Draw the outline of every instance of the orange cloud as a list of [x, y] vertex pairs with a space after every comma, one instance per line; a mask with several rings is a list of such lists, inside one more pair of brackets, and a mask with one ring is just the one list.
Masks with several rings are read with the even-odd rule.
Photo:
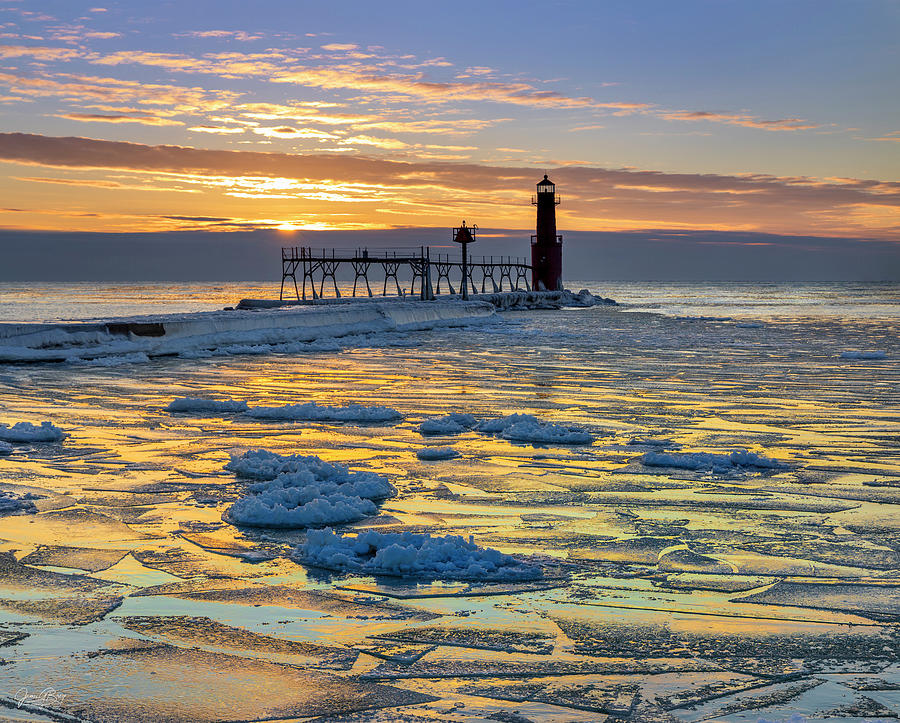
[[[261, 216], [287, 223], [301, 212], [307, 220], [329, 224], [353, 224], [377, 227], [400, 225], [445, 225], [461, 214], [477, 213], [480, 225], [526, 229], [533, 221], [529, 194], [544, 169], [482, 165], [438, 160], [415, 162], [369, 158], [353, 154], [298, 154], [215, 150], [21, 134], [0, 134], [0, 161], [22, 165], [54, 167], [108, 181], [109, 172], [132, 174], [152, 185], [192, 187], [204, 192], [191, 203], [192, 213], [248, 218]], [[780, 233], [881, 238], [896, 241], [900, 224], [900, 183], [876, 180], [779, 177], [756, 174], [737, 175], [693, 174], [573, 166], [548, 170], [561, 189], [560, 228], [575, 230], [605, 230], [647, 228], [725, 229]], [[24, 205], [12, 180], [1, 187], [8, 204]]]
[[187, 128], [190, 131], [222, 135], [237, 134], [244, 133], [247, 129], [243, 127], [228, 127], [216, 126], [200, 125]]
[[772, 120], [764, 120], [748, 114], [710, 111], [667, 111], [659, 113], [660, 117], [669, 120], [692, 121], [705, 121], [729, 124], [771, 131], [792, 131], [814, 129], [822, 126], [800, 118], [788, 118]]
[[184, 125], [181, 121], [150, 115], [111, 115], [95, 114], [69, 113], [67, 114], [57, 114], [55, 117], [82, 122], [128, 123], [136, 123], [146, 125], [159, 126]]

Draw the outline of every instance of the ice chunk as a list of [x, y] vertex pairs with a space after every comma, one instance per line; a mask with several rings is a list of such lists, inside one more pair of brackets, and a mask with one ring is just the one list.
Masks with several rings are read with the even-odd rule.
[[[225, 520], [237, 524], [260, 527], [297, 528], [316, 527], [357, 521], [377, 513], [376, 501], [392, 496], [396, 492], [385, 478], [370, 472], [352, 472], [342, 465], [327, 463], [317, 457], [306, 457], [298, 455], [283, 457], [261, 450], [252, 450], [242, 458], [233, 459], [228, 468], [236, 471], [243, 470], [251, 477], [264, 480], [250, 486], [251, 494], [238, 500], [225, 512]], [[254, 468], [253, 462], [256, 458], [262, 461], [260, 467]]]
[[846, 351], [841, 353], [840, 356], [843, 359], [866, 360], [878, 360], [886, 358], [886, 352], [880, 350], [866, 351], [860, 351], [855, 350], [851, 351]]
[[232, 454], [230, 462], [226, 465], [226, 469], [245, 479], [266, 480], [271, 480], [283, 473], [296, 472], [307, 467], [309, 463], [310, 457], [299, 455], [282, 455], [263, 449], [252, 449], [241, 455]]
[[418, 459], [426, 461], [432, 461], [453, 459], [459, 457], [460, 453], [455, 449], [447, 447], [442, 447], [438, 448], [425, 448], [418, 450], [416, 454]]
[[7, 455], [11, 454], [13, 450], [13, 446], [7, 442], [3, 441], [0, 441], [0, 456]]
[[490, 580], [518, 580], [539, 578], [542, 574], [540, 568], [493, 549], [480, 547], [458, 536], [433, 537], [428, 534], [363, 532], [355, 536], [336, 534], [330, 529], [310, 531], [305, 543], [297, 547], [293, 554], [294, 558], [307, 564], [343, 572], [406, 577]]
[[32, 513], [38, 510], [32, 501], [33, 495], [18, 496], [11, 492], [0, 491], [0, 516], [5, 515], [14, 514], [20, 512], [27, 512]]
[[590, 444], [594, 441], [594, 437], [583, 430], [542, 422], [533, 416], [526, 414], [514, 414], [503, 417], [484, 421], [477, 425], [477, 431], [488, 434], [497, 434], [510, 441], [525, 442], [540, 444], [554, 444], [577, 445]]
[[404, 416], [397, 411], [388, 407], [380, 406], [365, 406], [354, 403], [344, 407], [319, 406], [314, 401], [302, 404], [286, 405], [279, 407], [251, 407], [247, 412], [250, 417], [257, 419], [292, 420], [303, 421], [380, 423], [398, 421]]
[[646, 452], [641, 459], [642, 463], [647, 466], [666, 467], [695, 470], [703, 470], [710, 469], [714, 471], [728, 470], [738, 467], [752, 467], [768, 469], [785, 469], [788, 465], [783, 462], [741, 449], [726, 454], [718, 454], [702, 452], [684, 453]]
[[255, 419], [309, 421], [379, 423], [401, 420], [403, 415], [391, 408], [380, 406], [369, 407], [357, 404], [352, 404], [342, 407], [321, 406], [314, 402], [273, 407], [250, 407], [246, 402], [229, 400], [220, 401], [202, 398], [185, 397], [173, 400], [166, 408], [168, 412], [180, 412], [211, 415], [243, 413]]
[[425, 419], [420, 425], [419, 430], [422, 435], [451, 435], [460, 434], [475, 427], [477, 423], [477, 419], [473, 415], [464, 413], [452, 413], [442, 417]]
[[228, 400], [219, 401], [210, 399], [186, 397], [173, 400], [165, 409], [170, 412], [184, 412], [198, 414], [222, 414], [246, 412], [248, 408], [247, 402]]
[[544, 423], [535, 424], [528, 422], [519, 422], [508, 427], [500, 434], [503, 438], [514, 441], [542, 444], [589, 445], [594, 441], [593, 436], [579, 429], [563, 427], [559, 425]]
[[0, 441], [16, 443], [43, 442], [54, 442], [62, 440], [66, 435], [63, 431], [48, 421], [44, 421], [38, 426], [28, 422], [20, 422], [10, 427], [5, 424], [0, 424]]

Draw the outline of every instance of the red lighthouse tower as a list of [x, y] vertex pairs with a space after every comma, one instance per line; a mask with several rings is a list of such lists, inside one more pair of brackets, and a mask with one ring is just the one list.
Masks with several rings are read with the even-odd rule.
[[546, 174], [537, 185], [537, 192], [531, 203], [537, 207], [536, 234], [531, 237], [532, 249], [533, 284], [534, 290], [562, 290], [562, 236], [557, 234], [556, 229], [555, 207], [561, 202], [556, 192], [555, 185]]

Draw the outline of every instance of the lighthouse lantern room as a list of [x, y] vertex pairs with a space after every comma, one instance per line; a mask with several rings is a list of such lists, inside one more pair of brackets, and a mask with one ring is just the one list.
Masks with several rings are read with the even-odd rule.
[[534, 290], [562, 290], [562, 236], [557, 234], [556, 227], [555, 208], [560, 202], [555, 185], [545, 174], [542, 180], [537, 183], [537, 194], [531, 201], [537, 208], [536, 234], [531, 237], [533, 285]]

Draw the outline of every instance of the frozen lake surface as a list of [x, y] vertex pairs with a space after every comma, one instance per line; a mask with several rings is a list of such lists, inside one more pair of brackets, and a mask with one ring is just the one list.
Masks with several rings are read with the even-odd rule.
[[[307, 347], [257, 344], [218, 356], [142, 359], [107, 367], [82, 363], [0, 364], [0, 609], [0, 700], [13, 720], [657, 721], [890, 720], [900, 718], [900, 293], [895, 285], [584, 284], [571, 283], [626, 302], [624, 306], [504, 313], [467, 327], [358, 334]], [[213, 310], [248, 296], [272, 296], [268, 287], [185, 285], [83, 289], [0, 285], [0, 314], [4, 321], [55, 321], [124, 314]], [[336, 534], [308, 531], [327, 523]]]

